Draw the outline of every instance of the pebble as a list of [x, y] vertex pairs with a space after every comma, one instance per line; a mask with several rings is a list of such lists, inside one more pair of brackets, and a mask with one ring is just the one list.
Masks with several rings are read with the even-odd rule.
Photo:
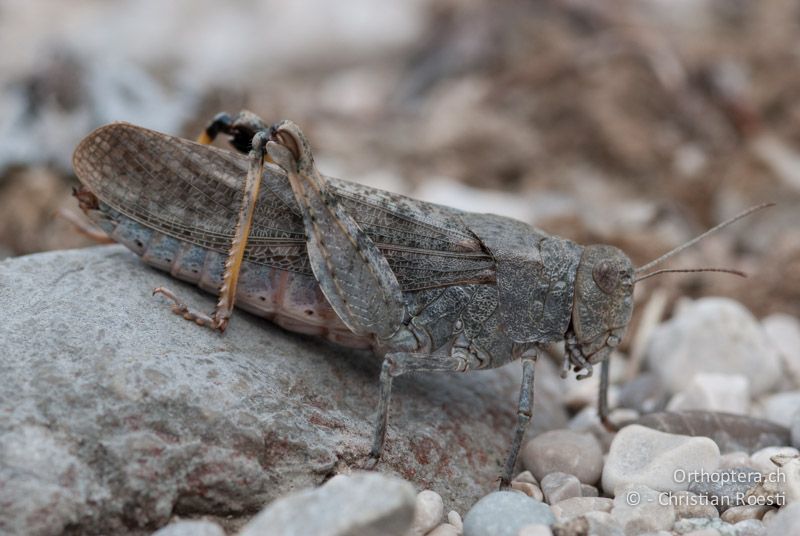
[[766, 532], [766, 527], [762, 521], [755, 519], [747, 519], [734, 524], [733, 529], [736, 536], [765, 536]]
[[415, 506], [415, 512], [411, 534], [414, 536], [423, 536], [439, 524], [443, 516], [444, 510], [442, 497], [437, 493], [430, 490], [424, 490], [417, 494]]
[[720, 470], [730, 469], [736, 467], [746, 467], [751, 466], [750, 456], [747, 452], [741, 451], [735, 451], [727, 453], [721, 455], [719, 467]]
[[551, 506], [551, 508], [558, 521], [562, 521], [581, 516], [588, 512], [597, 511], [610, 512], [614, 504], [613, 499], [602, 497], [574, 497], [557, 502]]
[[521, 528], [517, 536], [553, 536], [553, 533], [549, 526], [540, 524], [532, 524]]
[[497, 491], [483, 497], [469, 510], [464, 519], [464, 536], [516, 536], [522, 527], [532, 524], [544, 524], [550, 526], [555, 522], [555, 517], [547, 505], [515, 491]]
[[598, 511], [595, 511], [584, 514], [583, 518], [587, 520], [589, 527], [587, 533], [593, 536], [624, 536], [624, 532], [622, 526], [613, 517], [610, 513]]
[[694, 530], [690, 532], [684, 533], [684, 536], [720, 536], [720, 532], [718, 530], [711, 528], [706, 528], [704, 529]]
[[661, 411], [665, 408], [669, 398], [669, 394], [660, 378], [656, 374], [649, 372], [645, 372], [621, 386], [619, 393], [619, 406], [626, 408], [633, 409], [641, 413], [650, 413]]
[[459, 513], [453, 510], [451, 510], [447, 515], [448, 523], [456, 527], [459, 533], [463, 532], [463, 522], [461, 517]]
[[761, 400], [761, 413], [762, 417], [788, 428], [792, 426], [794, 417], [800, 407], [800, 389], [793, 391], [785, 391], [767, 397]]
[[790, 433], [792, 446], [796, 448], [800, 447], [800, 409], [793, 417], [792, 422], [790, 428]]
[[775, 516], [778, 513], [779, 509], [775, 509], [767, 512], [762, 519], [762, 522], [766, 525], [768, 525]]
[[512, 481], [511, 486], [512, 489], [519, 491], [534, 499], [538, 501], [543, 501], [544, 497], [543, 493], [539, 486], [526, 482]]
[[599, 490], [594, 486], [586, 484], [581, 484], [581, 497], [599, 497]]
[[603, 452], [607, 452], [613, 439], [615, 434], [609, 431], [599, 419], [596, 408], [588, 407], [576, 413], [568, 423], [568, 428], [573, 431], [583, 433], [590, 433], [600, 442]]
[[777, 348], [779, 354], [785, 365], [787, 370], [795, 385], [800, 385], [800, 320], [788, 314], [773, 314], [762, 319], [761, 323], [772, 344]]
[[154, 532], [151, 536], [225, 536], [225, 531], [221, 526], [213, 522], [205, 520], [186, 520], [172, 523]]
[[677, 491], [671, 493], [672, 497], [671, 499], [674, 506], [677, 519], [690, 518], [706, 518], [719, 517], [719, 513], [715, 506], [713, 506], [707, 498], [690, 491]]
[[731, 507], [743, 505], [747, 492], [755, 487], [762, 479], [761, 473], [755, 469], [747, 467], [738, 467], [720, 471], [699, 474], [699, 478], [692, 478], [688, 490], [701, 495], [707, 497], [721, 514]]
[[796, 534], [797, 527], [800, 527], [800, 503], [792, 503], [780, 508], [771, 518], [766, 525], [766, 536], [786, 536]]
[[538, 480], [536, 479], [530, 471], [526, 470], [517, 475], [513, 480], [514, 481], [529, 483], [537, 485], [539, 484]]
[[626, 534], [637, 534], [662, 530], [668, 530], [672, 528], [676, 518], [674, 506], [663, 500], [661, 492], [638, 483], [618, 486], [611, 515], [622, 527]]
[[718, 467], [720, 457], [719, 448], [712, 440], [704, 437], [693, 437], [666, 433], [637, 425], [630, 425], [619, 431], [613, 441], [603, 470], [602, 486], [606, 493], [617, 495], [614, 490], [617, 486], [629, 484], [642, 484], [661, 491], [675, 491], [687, 489], [689, 483], [686, 479], [682, 481], [675, 478], [676, 470], [682, 470], [687, 474], [699, 470], [712, 471]]
[[531, 472], [526, 470], [520, 473], [512, 480], [511, 487], [526, 494], [527, 495], [539, 501], [543, 501], [544, 497], [538, 482]]
[[709, 530], [713, 530], [723, 536], [738, 536], [734, 529], [733, 525], [724, 522], [718, 518], [688, 518], [677, 520], [672, 528], [674, 533], [681, 535], [692, 534], [696, 531]]
[[633, 409], [625, 408], [616, 408], [611, 410], [608, 416], [608, 420], [615, 429], [620, 429], [636, 421], [640, 416], [639, 412]]
[[781, 379], [782, 373], [778, 352], [757, 320], [744, 306], [733, 300], [725, 298], [702, 298], [681, 308], [672, 319], [654, 329], [647, 346], [646, 356], [651, 369], [662, 377], [669, 392], [678, 393], [697, 373], [725, 371], [731, 374], [740, 374], [750, 380], [750, 388], [753, 395], [760, 395], [767, 392]]
[[689, 410], [722, 411], [736, 414], [747, 415], [749, 411], [749, 380], [741, 374], [729, 374], [707, 373], [702, 372], [695, 375], [683, 390], [674, 395], [667, 405], [667, 411], [684, 411]]
[[593, 484], [597, 482], [601, 474], [603, 462], [603, 454], [601, 446], [597, 439], [589, 433], [581, 433], [570, 430], [554, 430], [540, 434], [526, 444], [522, 453], [522, 460], [525, 467], [540, 481], [549, 473], [558, 472], [566, 473], [576, 476], [582, 483]]
[[381, 534], [385, 536], [405, 536], [411, 528], [415, 512], [416, 496], [410, 483], [375, 472], [357, 472], [350, 475], [338, 475], [320, 487], [296, 492], [275, 500], [245, 525], [238, 536], [251, 536], [300, 534], [334, 536], [357, 534]]
[[772, 478], [766, 478], [761, 487], [773, 493], [766, 493], [767, 497], [773, 496], [787, 503], [800, 502], [800, 458], [792, 455], [777, 455], [775, 459], [780, 467], [776, 472]]
[[581, 495], [581, 483], [575, 475], [559, 472], [551, 472], [544, 477], [541, 482], [541, 488], [547, 503], [551, 505], [566, 499], [580, 497]]
[[750, 519], [761, 520], [768, 511], [775, 509], [773, 506], [763, 505], [754, 505], [744, 504], [746, 505], [734, 506], [729, 508], [720, 516], [723, 521], [733, 524]]
[[438, 526], [426, 534], [426, 536], [460, 536], [461, 532], [454, 526], [448, 523], [443, 523]]
[[769, 474], [775, 471], [778, 466], [770, 459], [774, 456], [780, 455], [787, 456], [796, 456], [800, 455], [800, 451], [798, 449], [791, 447], [767, 447], [754, 452], [750, 457], [751, 462], [750, 465], [764, 474]]

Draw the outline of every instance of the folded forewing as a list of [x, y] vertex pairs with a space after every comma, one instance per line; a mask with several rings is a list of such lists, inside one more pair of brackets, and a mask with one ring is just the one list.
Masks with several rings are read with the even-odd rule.
[[[242, 193], [240, 189], [248, 168], [247, 156], [204, 145], [124, 123], [115, 123], [98, 129], [84, 139], [75, 151], [74, 166], [79, 179], [103, 202], [139, 223], [179, 239], [223, 253], [230, 247]], [[404, 290], [436, 287], [467, 282], [487, 282], [494, 278], [494, 264], [490, 255], [483, 250], [480, 243], [464, 226], [459, 211], [341, 180], [325, 178], [343, 206], [383, 253]], [[267, 165], [245, 256], [247, 261], [305, 274], [311, 274], [302, 219], [286, 177], [278, 167]]]

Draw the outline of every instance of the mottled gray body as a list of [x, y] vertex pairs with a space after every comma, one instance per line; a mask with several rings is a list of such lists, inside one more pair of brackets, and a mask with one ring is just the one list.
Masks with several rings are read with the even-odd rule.
[[[289, 330], [323, 336], [339, 344], [371, 348], [384, 357], [379, 424], [372, 453], [376, 459], [381, 450], [392, 377], [410, 371], [462, 371], [498, 366], [523, 357], [524, 375], [520, 399], [520, 422], [502, 480], [507, 483], [531, 411], [533, 366], [541, 344], [565, 340], [567, 358], [577, 371], [604, 360], [621, 338], [630, 318], [633, 268], [625, 254], [609, 246], [581, 246], [502, 216], [468, 213], [320, 175], [314, 165], [308, 142], [296, 126], [287, 122], [273, 129], [268, 142], [262, 133], [258, 148], [254, 137], [251, 158], [121, 123], [104, 127], [89, 135], [74, 152], [75, 171], [87, 190], [77, 194], [87, 215], [113, 238], [131, 249], [152, 265], [216, 294], [233, 264], [229, 257], [242, 205], [255, 210], [236, 287], [236, 304]], [[241, 184], [248, 171], [256, 170], [263, 186], [251, 200]], [[264, 148], [278, 165], [263, 166]]]
[[[575, 274], [583, 248], [569, 241], [550, 236], [516, 220], [489, 214], [472, 214], [337, 179], [326, 178], [331, 189], [383, 253], [401, 285], [408, 318], [420, 340], [416, 351], [456, 352], [468, 358], [468, 369], [498, 366], [520, 356], [513, 343], [563, 341], [571, 316]], [[87, 211], [91, 218], [113, 238], [141, 256], [145, 262], [215, 294], [220, 288], [226, 255], [234, 230], [242, 179], [247, 171], [247, 157], [124, 124], [114, 124], [87, 137], [76, 154], [91, 156], [92, 168], [83, 166], [84, 158], [76, 158], [75, 169], [82, 181], [100, 200], [97, 210]], [[284, 172], [276, 166], [265, 167], [264, 181], [245, 255], [236, 303], [242, 308], [296, 332], [322, 336], [345, 346], [378, 348], [374, 337], [354, 335], [331, 308], [310, 268], [302, 217]]]

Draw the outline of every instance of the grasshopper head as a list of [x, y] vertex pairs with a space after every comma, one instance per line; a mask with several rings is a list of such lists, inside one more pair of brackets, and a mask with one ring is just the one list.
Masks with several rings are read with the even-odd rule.
[[593, 245], [585, 248], [581, 258], [576, 277], [572, 321], [573, 340], [568, 342], [567, 352], [570, 360], [577, 369], [586, 368], [591, 372], [591, 365], [598, 364], [607, 358], [613, 348], [617, 346], [624, 335], [633, 311], [634, 267], [629, 258], [620, 250], [612, 246], [604, 245]]

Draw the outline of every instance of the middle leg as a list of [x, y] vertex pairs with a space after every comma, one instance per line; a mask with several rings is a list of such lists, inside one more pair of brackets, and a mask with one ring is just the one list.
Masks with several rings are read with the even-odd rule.
[[532, 417], [533, 407], [534, 372], [536, 356], [530, 358], [525, 358], [522, 360], [523, 366], [523, 375], [520, 389], [517, 419], [517, 423], [512, 443], [500, 480], [500, 489], [506, 489], [510, 484], [523, 438]]
[[372, 446], [370, 453], [368, 467], [374, 467], [380, 458], [382, 452], [387, 427], [389, 406], [391, 395], [392, 382], [393, 378], [409, 372], [431, 372], [454, 371], [464, 371], [468, 368], [466, 361], [462, 358], [449, 355], [436, 355], [416, 353], [396, 353], [385, 356], [382, 366], [380, 377], [380, 396], [377, 417]]

